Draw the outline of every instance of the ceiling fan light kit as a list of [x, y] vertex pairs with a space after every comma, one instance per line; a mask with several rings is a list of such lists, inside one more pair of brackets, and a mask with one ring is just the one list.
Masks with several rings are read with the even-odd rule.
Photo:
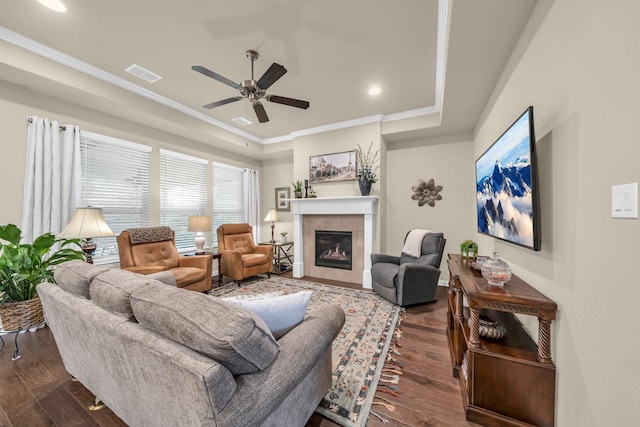
[[285, 67], [274, 62], [261, 77], [257, 82], [254, 78], [254, 62], [258, 59], [259, 55], [257, 51], [253, 50], [246, 50], [246, 56], [251, 62], [251, 79], [242, 81], [238, 84], [202, 66], [195, 65], [190, 68], [195, 71], [229, 86], [239, 91], [241, 95], [213, 102], [202, 106], [204, 109], [211, 109], [247, 98], [251, 103], [259, 122], [264, 123], [270, 121], [261, 101], [261, 99], [266, 99], [267, 101], [303, 109], [307, 109], [310, 105], [308, 101], [268, 94], [266, 93], [267, 89], [282, 77], [287, 71]]

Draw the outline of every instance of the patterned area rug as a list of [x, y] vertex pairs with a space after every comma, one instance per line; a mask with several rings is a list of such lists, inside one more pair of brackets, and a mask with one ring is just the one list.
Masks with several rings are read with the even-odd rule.
[[366, 424], [381, 373], [399, 316], [400, 307], [389, 302], [371, 292], [284, 278], [270, 278], [244, 284], [239, 288], [234, 282], [213, 290], [209, 293], [216, 296], [235, 296], [282, 291], [289, 293], [305, 290], [312, 290], [313, 294], [308, 309], [330, 303], [339, 304], [346, 314], [345, 325], [334, 341], [332, 350], [333, 362], [333, 385], [315, 411], [343, 426], [352, 427], [360, 427]]

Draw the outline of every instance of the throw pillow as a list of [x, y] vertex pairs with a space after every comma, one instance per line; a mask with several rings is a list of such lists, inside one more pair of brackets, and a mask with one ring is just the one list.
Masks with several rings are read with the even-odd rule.
[[131, 308], [130, 297], [133, 292], [148, 285], [156, 281], [145, 276], [124, 270], [116, 269], [111, 269], [95, 277], [92, 281], [89, 288], [91, 298], [96, 305], [112, 313], [124, 316], [130, 320], [135, 320], [133, 312]]
[[276, 340], [280, 338], [304, 320], [305, 313], [313, 291], [302, 291], [296, 293], [268, 298], [258, 299], [249, 299], [229, 300], [230, 303], [240, 306], [254, 313], [261, 318], [270, 330]]
[[56, 265], [54, 272], [54, 279], [59, 286], [66, 291], [76, 295], [90, 299], [90, 291], [89, 287], [92, 280], [100, 274], [108, 271], [108, 268], [99, 267], [80, 260], [73, 260]]

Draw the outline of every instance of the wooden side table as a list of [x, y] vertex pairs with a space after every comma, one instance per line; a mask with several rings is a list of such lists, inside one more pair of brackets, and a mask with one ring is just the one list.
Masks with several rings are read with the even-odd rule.
[[183, 254], [186, 256], [205, 255], [210, 255], [212, 256], [212, 260], [217, 260], [218, 266], [218, 287], [222, 286], [221, 262], [222, 254], [220, 253], [210, 251], [203, 251], [199, 252], [191, 252]]

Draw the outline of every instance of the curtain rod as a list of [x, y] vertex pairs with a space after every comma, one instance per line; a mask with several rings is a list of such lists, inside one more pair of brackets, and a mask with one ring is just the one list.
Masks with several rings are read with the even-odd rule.
[[[66, 130], [66, 126], [62, 125], [60, 125], [59, 128], [59, 130], [64, 131]], [[29, 117], [28, 119], [27, 117], [27, 122], [29, 123], [33, 123], [33, 119]]]

